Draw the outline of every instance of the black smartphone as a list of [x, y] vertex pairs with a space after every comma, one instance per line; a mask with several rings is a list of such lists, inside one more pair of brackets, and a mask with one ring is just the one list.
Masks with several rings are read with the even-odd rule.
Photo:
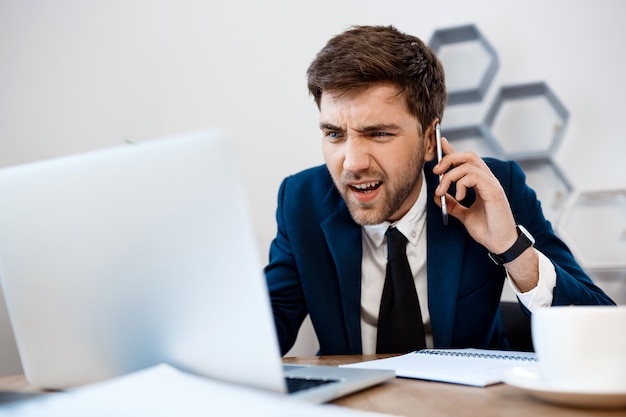
[[[439, 163], [443, 156], [442, 150], [441, 137], [441, 132], [440, 125], [438, 122], [435, 126], [436, 141], [437, 151], [437, 157]], [[443, 222], [444, 226], [448, 224], [448, 217], [447, 206], [445, 196], [441, 196], [441, 206]], [[441, 173], [439, 176], [439, 181], [441, 181], [443, 175]]]

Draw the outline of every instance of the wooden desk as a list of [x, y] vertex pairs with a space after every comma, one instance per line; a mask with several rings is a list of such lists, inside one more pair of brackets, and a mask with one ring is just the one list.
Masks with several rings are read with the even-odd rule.
[[[626, 416], [626, 409], [601, 410], [597, 409], [579, 409], [556, 405], [540, 401], [516, 388], [505, 384], [498, 384], [484, 388], [400, 378], [396, 378], [392, 381], [348, 396], [334, 401], [333, 404], [357, 409], [406, 416], [428, 417], [433, 416], [518, 417], [531, 417], [548, 416], [552, 417], [597, 416]], [[375, 359], [377, 355], [356, 355], [352, 356], [337, 356], [284, 358], [282, 362], [291, 364], [336, 365]]]
[[[542, 402], [509, 385], [501, 384], [480, 388], [450, 384], [399, 378], [389, 382], [336, 400], [333, 404], [361, 410], [391, 414], [395, 415], [429, 417], [433, 416], [518, 417], [531, 417], [548, 416], [553, 417], [626, 416], [626, 409], [614, 410], [580, 409], [554, 405]], [[377, 355], [355, 355], [349, 356], [304, 357], [288, 357], [283, 359], [283, 363], [296, 364], [329, 365], [333, 366], [367, 360], [376, 359]], [[23, 375], [0, 377], [0, 399], [4, 395], [26, 395], [39, 392], [28, 384]]]

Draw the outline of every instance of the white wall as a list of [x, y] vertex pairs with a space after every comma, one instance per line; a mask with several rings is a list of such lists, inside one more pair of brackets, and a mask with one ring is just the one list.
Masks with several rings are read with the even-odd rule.
[[[497, 50], [501, 64], [494, 86], [544, 80], [570, 111], [570, 123], [555, 158], [576, 188], [626, 187], [626, 146], [623, 136], [623, 98], [626, 91], [626, 60], [623, 55], [625, 2], [618, 0], [527, 0], [523, 2], [444, 0], [434, 2], [399, 0], [369, 1], [362, 0], [266, 1], [136, 0], [83, 1], [79, 0], [0, 0], [0, 167], [119, 144], [126, 139], [136, 140], [213, 126], [225, 127], [233, 132], [244, 166], [263, 260], [275, 231], [274, 214], [277, 187], [284, 176], [322, 161], [316, 109], [306, 90], [305, 72], [311, 60], [328, 38], [354, 24], [392, 24], [427, 41], [434, 30], [473, 22]], [[12, 366], [2, 354], [15, 358], [7, 320], [0, 308], [0, 372]]]

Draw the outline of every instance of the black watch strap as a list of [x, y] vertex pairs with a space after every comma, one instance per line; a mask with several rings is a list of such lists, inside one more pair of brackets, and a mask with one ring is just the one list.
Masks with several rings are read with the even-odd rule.
[[496, 254], [489, 252], [488, 254], [494, 263], [501, 265], [512, 261], [524, 252], [528, 248], [534, 245], [535, 241], [531, 234], [521, 225], [517, 225], [516, 228], [518, 233], [518, 237], [514, 244], [506, 251], [500, 254]]

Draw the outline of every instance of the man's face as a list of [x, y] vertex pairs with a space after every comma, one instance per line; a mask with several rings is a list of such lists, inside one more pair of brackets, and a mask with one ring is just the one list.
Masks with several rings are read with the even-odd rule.
[[320, 110], [320, 127], [323, 133], [323, 155], [336, 187], [346, 203], [353, 219], [360, 225], [378, 224], [384, 221], [395, 221], [402, 217], [417, 200], [422, 182], [422, 169], [425, 160], [433, 160], [435, 153], [432, 126], [423, 133], [419, 120], [408, 111], [404, 97], [398, 94], [398, 87], [391, 84], [378, 84], [358, 92], [340, 96], [324, 92], [321, 97]]

